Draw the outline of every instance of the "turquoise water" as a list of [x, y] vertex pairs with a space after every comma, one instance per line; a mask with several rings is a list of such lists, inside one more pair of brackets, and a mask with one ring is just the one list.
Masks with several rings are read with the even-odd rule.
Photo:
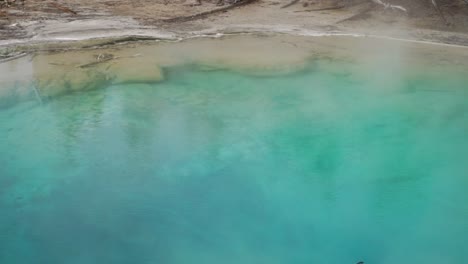
[[91, 91], [73, 93], [42, 102], [25, 102], [0, 110], [0, 263], [13, 264], [174, 263], [300, 263], [351, 264], [358, 263], [468, 263], [468, 80], [466, 76], [449, 76], [445, 79], [431, 75], [416, 75], [391, 82], [356, 75], [343, 66], [335, 72], [312, 66], [306, 70], [288, 75], [259, 77], [228, 71], [208, 71], [195, 67], [168, 69], [166, 81], [161, 83], [117, 85]]

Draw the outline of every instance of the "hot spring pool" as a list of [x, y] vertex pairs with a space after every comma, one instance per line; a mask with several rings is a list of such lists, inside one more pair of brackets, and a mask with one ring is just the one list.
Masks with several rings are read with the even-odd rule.
[[468, 263], [468, 76], [459, 73], [435, 74], [428, 71], [395, 77], [395, 71], [383, 76], [378, 72], [357, 73], [352, 63], [310, 61], [299, 70], [278, 74], [256, 74], [252, 71], [239, 71], [226, 68], [213, 68], [194, 64], [165, 68], [163, 81], [103, 85], [97, 89], [69, 92], [48, 99], [21, 101], [0, 109], [0, 264], [44, 263], [50, 264], [155, 263], [167, 264], [186, 263], [287, 263], [354, 264], [358, 262], [391, 264], [412, 263]]

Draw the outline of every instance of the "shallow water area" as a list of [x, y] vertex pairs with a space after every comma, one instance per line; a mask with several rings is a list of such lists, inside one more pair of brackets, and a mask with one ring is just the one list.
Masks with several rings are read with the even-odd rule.
[[[364, 44], [359, 40], [340, 41], [282, 37], [262, 37], [260, 42], [250, 42], [250, 38], [237, 40], [252, 51], [245, 59], [223, 40], [197, 40], [193, 42], [121, 47], [108, 50], [77, 51], [79, 55], [55, 54], [38, 55], [23, 65], [30, 65], [31, 82], [13, 89], [4, 82], [3, 106], [0, 111], [0, 263], [327, 263], [468, 263], [468, 223], [468, 162], [468, 68], [464, 63], [465, 53], [439, 47], [420, 48], [420, 53], [411, 53], [412, 48], [397, 42], [387, 44], [385, 54], [373, 43]], [[118, 79], [113, 74], [122, 70], [117, 59], [82, 68], [94, 60], [94, 55], [104, 53], [135, 61], [130, 65], [154, 65], [150, 72], [129, 72], [156, 78], [152, 80]], [[75, 69], [83, 69], [76, 81], [63, 86], [56, 76], [74, 77]], [[70, 71], [43, 73], [36, 65], [64, 68], [64, 61]], [[91, 86], [81, 85], [89, 74], [97, 74]], [[209, 53], [215, 46], [225, 52]]]

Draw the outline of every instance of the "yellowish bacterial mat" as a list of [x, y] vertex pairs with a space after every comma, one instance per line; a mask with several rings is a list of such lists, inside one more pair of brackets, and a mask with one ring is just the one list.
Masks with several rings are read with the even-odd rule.
[[348, 64], [347, 70], [355, 68], [355, 75], [365, 78], [399, 78], [404, 75], [430, 71], [439, 74], [462, 72], [468, 67], [468, 48], [454, 46], [424, 43], [408, 42], [398, 40], [343, 36], [328, 36], [316, 37], [281, 34], [252, 35], [246, 34], [225, 36], [217, 38], [194, 38], [176, 42], [166, 41], [148, 41], [118, 44], [104, 47], [69, 50], [40, 51], [9, 62], [0, 63], [0, 98], [13, 97], [17, 100], [29, 99], [32, 95], [47, 98], [73, 91], [94, 89], [112, 84], [133, 83], [147, 83], [164, 81], [164, 68], [192, 64], [202, 66], [207, 69], [228, 69], [248, 74], [273, 75], [292, 73], [314, 63], [331, 71], [339, 71], [331, 62], [339, 60], [341, 64]]

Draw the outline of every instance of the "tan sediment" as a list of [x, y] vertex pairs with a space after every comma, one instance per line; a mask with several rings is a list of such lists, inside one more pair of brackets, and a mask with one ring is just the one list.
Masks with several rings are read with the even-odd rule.
[[[446, 70], [463, 72], [468, 69], [468, 48], [436, 46], [428, 44], [405, 42], [394, 40], [337, 36], [310, 37], [285, 34], [265, 34], [261, 35], [235, 35], [218, 38], [196, 38], [178, 42], [150, 41], [136, 44], [132, 43], [104, 48], [97, 48], [74, 50], [63, 52], [44, 52], [0, 64], [0, 98], [13, 97], [17, 100], [30, 99], [38, 96], [48, 98], [74, 91], [87, 90], [106, 87], [112, 84], [147, 82], [159, 82], [164, 80], [164, 69], [189, 64], [199, 65], [205, 68], [226, 69], [247, 74], [258, 74], [275, 75], [291, 73], [303, 69], [315, 61], [317, 66], [337, 74], [350, 74], [360, 79], [385, 78], [391, 80], [393, 76], [402, 76], [415, 73], [422, 68], [435, 74]], [[347, 67], [336, 67], [338, 61]]]
[[[156, 64], [156, 61], [151, 58], [139, 57], [135, 57], [133, 58], [126, 58], [116, 59], [115, 61], [111, 62], [109, 66], [105, 68], [106, 75], [114, 84], [137, 83], [149, 83], [158, 82], [164, 80], [163, 72], [160, 66]], [[107, 65], [103, 65], [104, 67]]]
[[102, 71], [97, 71], [90, 68], [80, 68], [79, 65], [87, 63], [95, 59], [93, 58], [93, 54], [82, 51], [78, 51], [67, 55], [63, 53], [49, 54], [38, 54], [31, 59], [31, 63], [34, 70], [31, 81], [40, 92], [43, 97], [51, 97], [59, 95], [63, 93], [81, 90], [86, 90], [94, 88], [93, 86], [105, 83], [106, 77]]

